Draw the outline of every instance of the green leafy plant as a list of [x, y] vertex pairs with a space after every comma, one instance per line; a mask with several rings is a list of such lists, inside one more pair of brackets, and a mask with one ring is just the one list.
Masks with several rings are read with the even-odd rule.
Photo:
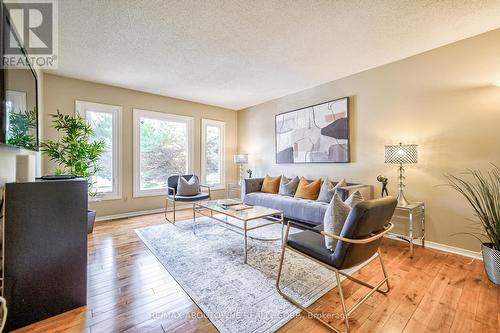
[[36, 139], [34, 134], [36, 130], [37, 121], [36, 110], [29, 111], [24, 111], [15, 112], [13, 111], [9, 112], [9, 126], [7, 134], [7, 143], [13, 145], [23, 147], [27, 149], [33, 150], [37, 149]]
[[[453, 188], [466, 198], [474, 210], [474, 215], [478, 218], [487, 237], [495, 249], [500, 251], [500, 171], [499, 167], [493, 164], [493, 169], [485, 174], [481, 171], [468, 169], [466, 174], [470, 177], [470, 180], [451, 175], [445, 175], [448, 180], [448, 185]], [[481, 241], [484, 241], [480, 238], [485, 234], [477, 234], [472, 234]]]
[[97, 193], [94, 189], [94, 183], [91, 179], [99, 169], [97, 163], [105, 148], [105, 141], [93, 141], [94, 131], [84, 118], [78, 115], [74, 116], [64, 115], [57, 109], [57, 113], [51, 115], [53, 124], [52, 125], [58, 132], [62, 132], [63, 136], [57, 141], [47, 140], [41, 143], [41, 150], [48, 156], [51, 161], [57, 163], [58, 169], [54, 170], [55, 174], [71, 174], [87, 178], [89, 186], [89, 195], [94, 197]]

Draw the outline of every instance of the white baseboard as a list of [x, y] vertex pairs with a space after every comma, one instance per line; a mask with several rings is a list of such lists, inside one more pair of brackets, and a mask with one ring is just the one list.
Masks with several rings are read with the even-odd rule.
[[[108, 221], [133, 217], [147, 215], [162, 213], [166, 210], [163, 208], [158, 208], [156, 209], [146, 210], [129, 212], [111, 215], [104, 216], [100, 216], [96, 218], [96, 222], [104, 221]], [[191, 205], [177, 205], [176, 210], [180, 210], [184, 209], [191, 208]], [[174, 208], [170, 207], [169, 206], [168, 212], [172, 212]]]
[[[469, 257], [474, 259], [483, 260], [481, 252], [477, 252], [460, 248], [447, 245], [426, 240], [425, 241], [425, 247], [426, 247], [442, 251], [463, 256]], [[405, 242], [405, 241], [398, 237], [398, 234], [389, 233], [386, 237], [388, 238], [397, 240]], [[414, 239], [413, 244], [415, 245], [422, 246], [422, 241], [419, 239]]]

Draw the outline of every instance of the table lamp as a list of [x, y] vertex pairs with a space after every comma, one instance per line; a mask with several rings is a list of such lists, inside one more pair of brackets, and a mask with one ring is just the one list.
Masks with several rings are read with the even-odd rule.
[[410, 203], [407, 200], [404, 195], [404, 186], [405, 188], [404, 179], [404, 171], [403, 164], [413, 164], [417, 163], [417, 157], [418, 157], [416, 144], [405, 144], [399, 143], [399, 145], [391, 145], [385, 146], [385, 163], [394, 164], [399, 164], [399, 184], [399, 191], [397, 199], [398, 203], [398, 206], [406, 206]]
[[248, 163], [248, 154], [244, 153], [238, 153], [234, 155], [234, 163], [238, 165], [239, 165], [240, 173], [240, 184], [242, 179], [244, 178], [244, 165]]

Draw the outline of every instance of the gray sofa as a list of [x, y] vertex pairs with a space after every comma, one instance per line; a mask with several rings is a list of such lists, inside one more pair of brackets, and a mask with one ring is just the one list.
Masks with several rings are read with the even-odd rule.
[[[258, 205], [283, 211], [285, 219], [290, 222], [307, 227], [316, 226], [322, 224], [325, 213], [329, 203], [312, 200], [303, 199], [276, 194], [264, 193], [259, 190], [261, 190], [264, 178], [253, 178], [251, 179], [244, 179], [241, 184], [241, 199], [245, 204], [252, 205]], [[372, 199], [372, 186], [348, 183], [348, 185], [339, 189], [338, 192], [344, 200], [355, 190], [359, 190], [365, 199]]]

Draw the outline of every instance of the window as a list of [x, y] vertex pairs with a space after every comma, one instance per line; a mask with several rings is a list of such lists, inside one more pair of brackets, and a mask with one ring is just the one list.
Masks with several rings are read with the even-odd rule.
[[104, 200], [109, 199], [121, 199], [121, 183], [120, 168], [121, 148], [120, 144], [121, 132], [121, 116], [122, 108], [117, 106], [81, 101], [76, 100], [76, 113], [85, 118], [95, 132], [94, 141], [105, 141], [105, 149], [98, 163], [99, 170], [93, 178], [94, 186], [97, 192], [96, 199]]
[[202, 129], [201, 168], [202, 166], [201, 174], [202, 182], [207, 184], [214, 185], [216, 189], [224, 189], [225, 187], [224, 157], [225, 145], [225, 123], [220, 121], [206, 119], [202, 119]]
[[189, 174], [192, 170], [193, 118], [182, 116], [134, 109], [134, 197], [161, 195], [166, 194], [167, 184], [167, 179], [170, 175], [181, 174]]

